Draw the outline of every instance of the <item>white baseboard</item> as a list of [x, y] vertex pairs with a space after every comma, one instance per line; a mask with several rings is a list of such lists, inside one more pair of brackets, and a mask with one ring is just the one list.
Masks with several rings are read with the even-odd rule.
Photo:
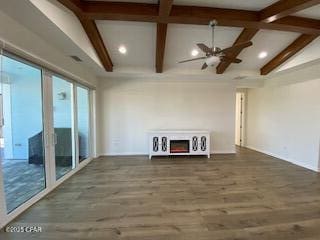
[[148, 153], [142, 152], [124, 152], [118, 153], [113, 152], [109, 153], [103, 153], [99, 155], [102, 156], [133, 156], [144, 155], [142, 156], [148, 155]]
[[[136, 156], [140, 155], [147, 156], [150, 154], [146, 152], [124, 152], [118, 153], [112, 152], [110, 153], [103, 153], [98, 155], [101, 156]], [[234, 150], [213, 150], [215, 151], [211, 151], [210, 154], [234, 154], [237, 152]]]
[[216, 151], [211, 151], [210, 154], [234, 154], [237, 152], [234, 150], [228, 150], [230, 151], [224, 150], [214, 150]]
[[286, 157], [277, 154], [271, 153], [271, 152], [259, 149], [252, 146], [245, 146], [246, 148], [263, 153], [270, 156], [286, 161], [298, 166], [303, 167], [316, 172], [320, 172], [320, 168], [313, 166], [312, 166], [308, 164], [302, 163], [298, 161], [286, 158]]

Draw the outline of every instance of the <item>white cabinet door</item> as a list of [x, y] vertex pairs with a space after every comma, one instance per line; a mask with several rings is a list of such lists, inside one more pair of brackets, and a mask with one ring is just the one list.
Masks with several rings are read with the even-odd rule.
[[159, 150], [160, 146], [159, 141], [159, 136], [150, 136], [150, 150], [152, 154], [153, 155], [158, 154], [160, 149]]
[[158, 135], [151, 135], [149, 141], [150, 146], [149, 147], [151, 155], [166, 155], [168, 154], [170, 150], [169, 147], [169, 143], [168, 136]]
[[170, 150], [169, 147], [169, 141], [167, 136], [160, 136], [160, 150], [162, 154], [168, 154]]

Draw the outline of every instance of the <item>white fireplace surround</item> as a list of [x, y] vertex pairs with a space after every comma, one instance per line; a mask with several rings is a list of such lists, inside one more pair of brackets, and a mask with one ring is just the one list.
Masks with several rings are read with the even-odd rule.
[[[151, 160], [152, 156], [159, 156], [182, 155], [206, 155], [209, 159], [210, 155], [210, 132], [205, 130], [156, 130], [152, 131], [149, 131], [149, 157]], [[173, 149], [173, 142], [184, 145], [183, 143], [187, 144], [183, 148]]]

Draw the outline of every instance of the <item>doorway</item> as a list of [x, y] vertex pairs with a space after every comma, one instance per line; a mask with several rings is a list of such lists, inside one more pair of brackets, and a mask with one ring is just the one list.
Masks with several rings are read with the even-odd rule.
[[236, 95], [236, 104], [235, 123], [235, 145], [240, 147], [244, 146], [244, 128], [245, 104], [245, 94], [242, 92], [237, 92]]

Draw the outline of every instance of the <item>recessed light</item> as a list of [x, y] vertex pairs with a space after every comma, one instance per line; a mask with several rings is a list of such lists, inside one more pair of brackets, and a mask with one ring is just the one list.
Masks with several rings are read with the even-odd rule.
[[195, 57], [196, 56], [199, 54], [199, 51], [195, 49], [194, 48], [191, 52], [191, 55]]
[[118, 49], [121, 54], [126, 54], [127, 50], [125, 46], [124, 47], [123, 45], [118, 48]]
[[267, 58], [268, 53], [265, 51], [263, 51], [259, 53], [258, 57], [261, 59], [265, 58], [266, 56]]

